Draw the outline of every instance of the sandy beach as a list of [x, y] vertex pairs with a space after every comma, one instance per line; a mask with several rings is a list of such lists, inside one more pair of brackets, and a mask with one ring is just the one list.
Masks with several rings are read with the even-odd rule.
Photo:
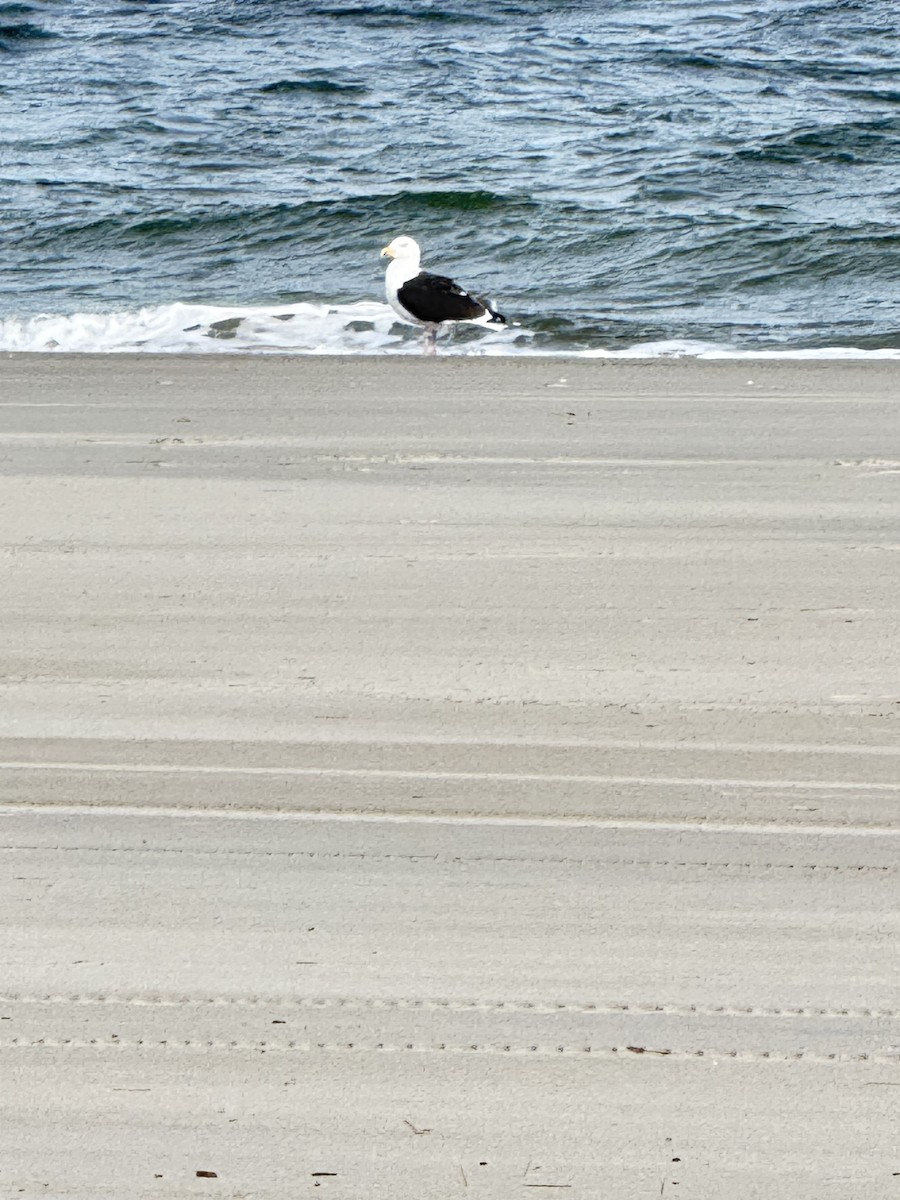
[[289, 1197], [318, 1188], [323, 1200], [486, 1200], [557, 1187], [573, 1199], [875, 1200], [897, 1194], [896, 1089], [900, 1084], [900, 1003], [897, 998], [900, 745], [898, 378], [895, 362], [342, 358], [9, 355], [0, 359], [0, 545], [4, 561], [4, 631], [0, 693], [0, 1127], [0, 1194], [27, 1197]]

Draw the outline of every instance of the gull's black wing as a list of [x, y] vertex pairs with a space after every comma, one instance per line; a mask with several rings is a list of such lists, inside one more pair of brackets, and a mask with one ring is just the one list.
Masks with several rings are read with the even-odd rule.
[[420, 321], [431, 323], [474, 319], [483, 316], [487, 310], [485, 305], [468, 293], [449, 278], [423, 271], [403, 285], [397, 292], [398, 299], [405, 309]]

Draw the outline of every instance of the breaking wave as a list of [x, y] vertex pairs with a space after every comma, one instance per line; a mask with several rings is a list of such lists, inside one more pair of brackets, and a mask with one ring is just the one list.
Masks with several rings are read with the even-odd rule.
[[[310, 303], [245, 307], [176, 303], [116, 313], [78, 313], [70, 315], [44, 315], [0, 321], [0, 352], [113, 353], [267, 353], [306, 355], [368, 355], [421, 353], [419, 331], [397, 321], [388, 305], [372, 302], [337, 305]], [[497, 329], [463, 327], [445, 332], [440, 341], [440, 353], [458, 355], [570, 355], [589, 358], [652, 358], [663, 357], [730, 358], [900, 358], [900, 348], [867, 349], [856, 347], [837, 347], [749, 350], [686, 339], [646, 341], [619, 348], [566, 346], [534, 330], [515, 325]]]

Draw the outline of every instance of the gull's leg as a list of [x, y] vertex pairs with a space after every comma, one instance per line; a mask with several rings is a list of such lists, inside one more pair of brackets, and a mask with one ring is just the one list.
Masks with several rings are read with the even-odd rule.
[[424, 335], [424, 354], [431, 356], [436, 355], [436, 344], [438, 329], [438, 325], [430, 325], [426, 327]]

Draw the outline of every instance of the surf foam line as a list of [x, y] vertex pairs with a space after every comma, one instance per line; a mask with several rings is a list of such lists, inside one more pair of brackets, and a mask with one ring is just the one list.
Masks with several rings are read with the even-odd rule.
[[[0, 320], [0, 352], [67, 352], [230, 353], [341, 354], [422, 353], [418, 329], [400, 324], [387, 304], [365, 301], [348, 304], [299, 303], [248, 307], [177, 303], [141, 309], [135, 312], [46, 315]], [[457, 353], [507, 350], [511, 340], [507, 330], [486, 332], [478, 341], [447, 347], [448, 339], [442, 339], [442, 348]]]
[[[269, 353], [311, 355], [421, 354], [419, 330], [400, 324], [389, 306], [380, 302], [364, 301], [350, 304], [298, 303], [262, 306], [231, 306], [179, 302], [131, 311], [40, 315], [0, 320], [0, 352], [121, 353]], [[866, 350], [852, 347], [755, 349], [741, 349], [688, 339], [648, 342], [621, 349], [557, 347], [536, 341], [534, 332], [516, 323], [495, 329], [441, 334], [440, 353], [459, 356], [538, 355], [547, 357], [632, 358], [691, 357], [701, 359], [812, 359], [861, 360], [900, 359], [900, 348]]]

